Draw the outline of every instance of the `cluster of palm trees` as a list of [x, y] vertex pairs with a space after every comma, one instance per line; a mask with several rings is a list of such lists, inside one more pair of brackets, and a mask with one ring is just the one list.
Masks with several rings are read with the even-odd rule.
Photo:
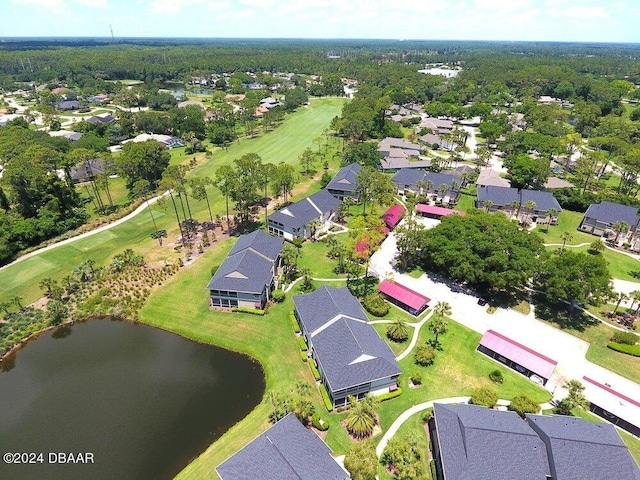
[[354, 396], [349, 396], [348, 401], [350, 404], [350, 409], [346, 419], [346, 427], [349, 433], [354, 437], [358, 439], [362, 439], [371, 436], [378, 422], [376, 412], [379, 402], [375, 397], [368, 395], [359, 400]]
[[23, 310], [24, 308], [23, 304], [22, 303], [23, 298], [21, 296], [17, 295], [12, 297], [10, 301], [4, 301], [0, 302], [0, 309], [4, 311], [5, 315], [6, 316], [10, 314], [9, 308], [13, 305], [15, 305], [19, 310]]
[[452, 312], [450, 304], [443, 301], [439, 301], [434, 308], [435, 314], [428, 327], [434, 335], [434, 338], [427, 341], [425, 345], [419, 346], [416, 350], [414, 357], [417, 364], [423, 366], [429, 366], [433, 364], [438, 350], [442, 350], [442, 346], [439, 340], [439, 336], [447, 332], [448, 328], [448, 324], [445, 317], [450, 316]]

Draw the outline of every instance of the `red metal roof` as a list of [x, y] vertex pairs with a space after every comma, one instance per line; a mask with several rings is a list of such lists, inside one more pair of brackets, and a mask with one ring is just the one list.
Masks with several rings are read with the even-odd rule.
[[442, 207], [434, 206], [418, 203], [416, 206], [416, 210], [421, 213], [440, 216], [445, 216], [453, 214], [457, 214], [464, 217], [465, 213], [464, 212], [457, 210], [450, 209]]
[[429, 298], [414, 291], [398, 283], [387, 280], [384, 280], [378, 287], [379, 291], [397, 300], [411, 308], [417, 310], [421, 310], [424, 306], [430, 302]]
[[604, 390], [612, 394], [625, 401], [638, 407], [640, 407], [640, 402], [637, 401], [630, 398], [625, 395], [618, 392], [609, 387], [598, 382], [586, 376], [583, 376], [583, 380]]
[[492, 330], [488, 330], [481, 339], [480, 344], [502, 356], [522, 366], [546, 379], [550, 378], [557, 364], [557, 362], [537, 352], [496, 332]]
[[406, 208], [399, 204], [396, 204], [389, 208], [382, 216], [382, 218], [389, 228], [394, 228], [401, 219], [406, 211]]

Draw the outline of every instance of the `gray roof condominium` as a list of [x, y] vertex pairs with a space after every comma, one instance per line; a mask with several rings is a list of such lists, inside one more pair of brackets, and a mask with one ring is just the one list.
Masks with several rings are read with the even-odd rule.
[[326, 188], [332, 195], [341, 200], [347, 197], [354, 197], [357, 195], [355, 191], [356, 189], [356, 177], [361, 168], [361, 166], [357, 163], [352, 163], [352, 164], [342, 167], [336, 174], [326, 187]]
[[620, 221], [626, 222], [629, 226], [631, 231], [637, 231], [640, 224], [640, 218], [637, 207], [629, 206], [607, 201], [602, 201], [599, 203], [590, 205], [585, 213], [582, 221], [580, 227], [582, 229], [598, 235], [602, 235], [606, 229], [611, 228], [612, 225]]
[[539, 215], [545, 214], [548, 210], [555, 209], [559, 214], [562, 210], [561, 206], [555, 198], [552, 193], [538, 190], [518, 189], [512, 187], [490, 186], [477, 187], [477, 193], [476, 208], [482, 208], [485, 201], [489, 200], [493, 202], [492, 210], [499, 210], [509, 208], [510, 203], [516, 201], [523, 207], [529, 201], [535, 202], [536, 206], [534, 211]]
[[260, 230], [248, 234], [240, 236], [226, 258], [212, 277], [207, 287], [210, 292], [212, 306], [230, 308], [236, 306], [242, 306], [250, 308], [263, 308], [272, 288], [279, 255], [283, 247], [284, 239], [273, 237]]
[[546, 447], [552, 478], [559, 480], [600, 480], [604, 479], [627, 480], [640, 480], [640, 471], [628, 449], [613, 425], [605, 423], [588, 422], [581, 418], [560, 415], [552, 416], [526, 414], [526, 420], [530, 427], [539, 435]]
[[304, 427], [292, 412], [290, 413], [229, 458], [216, 467], [216, 471], [222, 480], [345, 480], [349, 478], [349, 474], [333, 459], [331, 449], [312, 431]]
[[434, 417], [432, 433], [434, 450], [440, 480], [484, 480], [547, 479], [550, 473], [545, 445], [532, 429], [514, 412], [507, 412], [488, 409], [484, 407], [464, 404], [458, 405], [447, 405], [435, 403], [434, 408]]
[[311, 230], [307, 227], [311, 221], [317, 219], [323, 224], [334, 214], [338, 206], [341, 202], [325, 189], [323, 189], [299, 201], [277, 211], [268, 216], [268, 228], [270, 233], [290, 239], [297, 238], [309, 238], [312, 234]]
[[302, 333], [308, 341], [313, 361], [317, 364], [321, 379], [334, 405], [346, 405], [348, 395], [362, 396], [368, 393], [379, 394], [395, 389], [401, 371], [390, 348], [369, 323], [360, 303], [351, 294], [346, 287], [336, 288], [322, 286], [312, 293], [294, 296], [295, 312], [300, 324]]

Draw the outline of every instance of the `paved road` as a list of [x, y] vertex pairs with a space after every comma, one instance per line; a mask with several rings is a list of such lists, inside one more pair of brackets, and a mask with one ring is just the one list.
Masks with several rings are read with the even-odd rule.
[[[487, 308], [477, 304], [478, 297], [472, 292], [466, 292], [461, 289], [433, 276], [423, 275], [417, 279], [398, 272], [395, 268], [396, 243], [395, 234], [392, 232], [371, 259], [371, 269], [375, 271], [380, 278], [391, 277], [410, 288], [432, 299], [433, 304], [439, 301], [445, 301], [451, 305], [453, 319], [477, 332], [484, 334], [488, 329], [492, 329], [558, 362], [555, 373], [546, 386], [549, 391], [554, 392], [567, 379], [581, 379], [585, 375], [622, 393], [631, 398], [640, 398], [640, 385], [588, 361], [584, 358], [590, 344], [580, 339], [536, 319], [533, 308], [529, 315], [524, 315], [514, 310], [500, 308], [493, 314], [487, 313]], [[425, 226], [433, 226], [439, 222], [435, 220], [424, 220]]]

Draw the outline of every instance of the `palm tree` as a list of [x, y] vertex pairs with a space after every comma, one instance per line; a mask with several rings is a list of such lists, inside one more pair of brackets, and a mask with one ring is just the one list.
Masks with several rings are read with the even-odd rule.
[[572, 240], [573, 239], [573, 235], [569, 232], [564, 232], [561, 234], [561, 238], [563, 242], [562, 247], [562, 251], [564, 251], [567, 242]]
[[626, 293], [620, 292], [614, 297], [617, 302], [613, 312], [615, 314], [617, 311], [622, 301], [628, 300], [630, 297]]
[[515, 200], [512, 200], [508, 205], [512, 210], [512, 215], [516, 217], [517, 218], [519, 214], [520, 207], [521, 205], [519, 201]]
[[551, 208], [546, 211], [547, 221], [547, 234], [548, 232], [549, 226], [550, 226], [554, 218], [558, 217], [558, 210], [554, 208]]
[[371, 396], [367, 396], [359, 401], [353, 396], [349, 396], [348, 401], [351, 405], [346, 421], [346, 428], [355, 438], [364, 438], [368, 437], [372, 434], [376, 424], [375, 409], [377, 405], [376, 399]]
[[617, 244], [620, 236], [622, 234], [626, 234], [629, 230], [630, 228], [628, 223], [624, 221], [617, 221], [611, 227], [614, 232], [616, 232], [616, 237], [614, 243]]
[[10, 314], [8, 313], [10, 313], [8, 309], [11, 304], [11, 302], [0, 302], [0, 309], [1, 309], [5, 312], [5, 316]]
[[632, 302], [629, 308], [629, 312], [630, 311], [632, 310], [635, 303], [639, 301], [640, 301], [640, 291], [636, 290], [637, 291], [633, 291], [629, 294], [632, 300]]
[[314, 219], [310, 221], [307, 225], [308, 228], [311, 236], [315, 237], [316, 232], [320, 229], [322, 225], [319, 219], [315, 218]]
[[527, 214], [525, 218], [527, 219], [527, 223], [530, 219], [531, 215], [535, 210], [537, 206], [536, 202], [531, 200], [529, 200], [525, 202], [524, 207]]
[[451, 307], [449, 303], [444, 301], [439, 301], [434, 308], [435, 313], [440, 317], [449, 316], [451, 315], [452, 311], [451, 312]]
[[73, 274], [82, 282], [88, 281], [91, 277], [91, 271], [89, 267], [86, 262], [84, 262], [74, 268], [73, 270]]
[[56, 282], [50, 277], [46, 277], [40, 281], [39, 286], [42, 289], [46, 289], [47, 296], [51, 296], [52, 288], [55, 286]]
[[426, 195], [433, 190], [434, 186], [434, 185], [433, 181], [429, 180], [425, 180], [427, 181], [424, 181], [424, 187], [425, 195]]
[[489, 211], [495, 204], [492, 200], [488, 199], [483, 202], [483, 206], [486, 212], [488, 213]]
[[418, 180], [416, 183], [417, 189], [418, 187], [418, 192], [417, 192], [419, 196], [424, 194], [425, 181], [423, 180]]
[[398, 342], [402, 342], [407, 340], [409, 335], [409, 329], [407, 323], [400, 319], [396, 319], [393, 323], [388, 326], [386, 333], [389, 338], [394, 341]]

